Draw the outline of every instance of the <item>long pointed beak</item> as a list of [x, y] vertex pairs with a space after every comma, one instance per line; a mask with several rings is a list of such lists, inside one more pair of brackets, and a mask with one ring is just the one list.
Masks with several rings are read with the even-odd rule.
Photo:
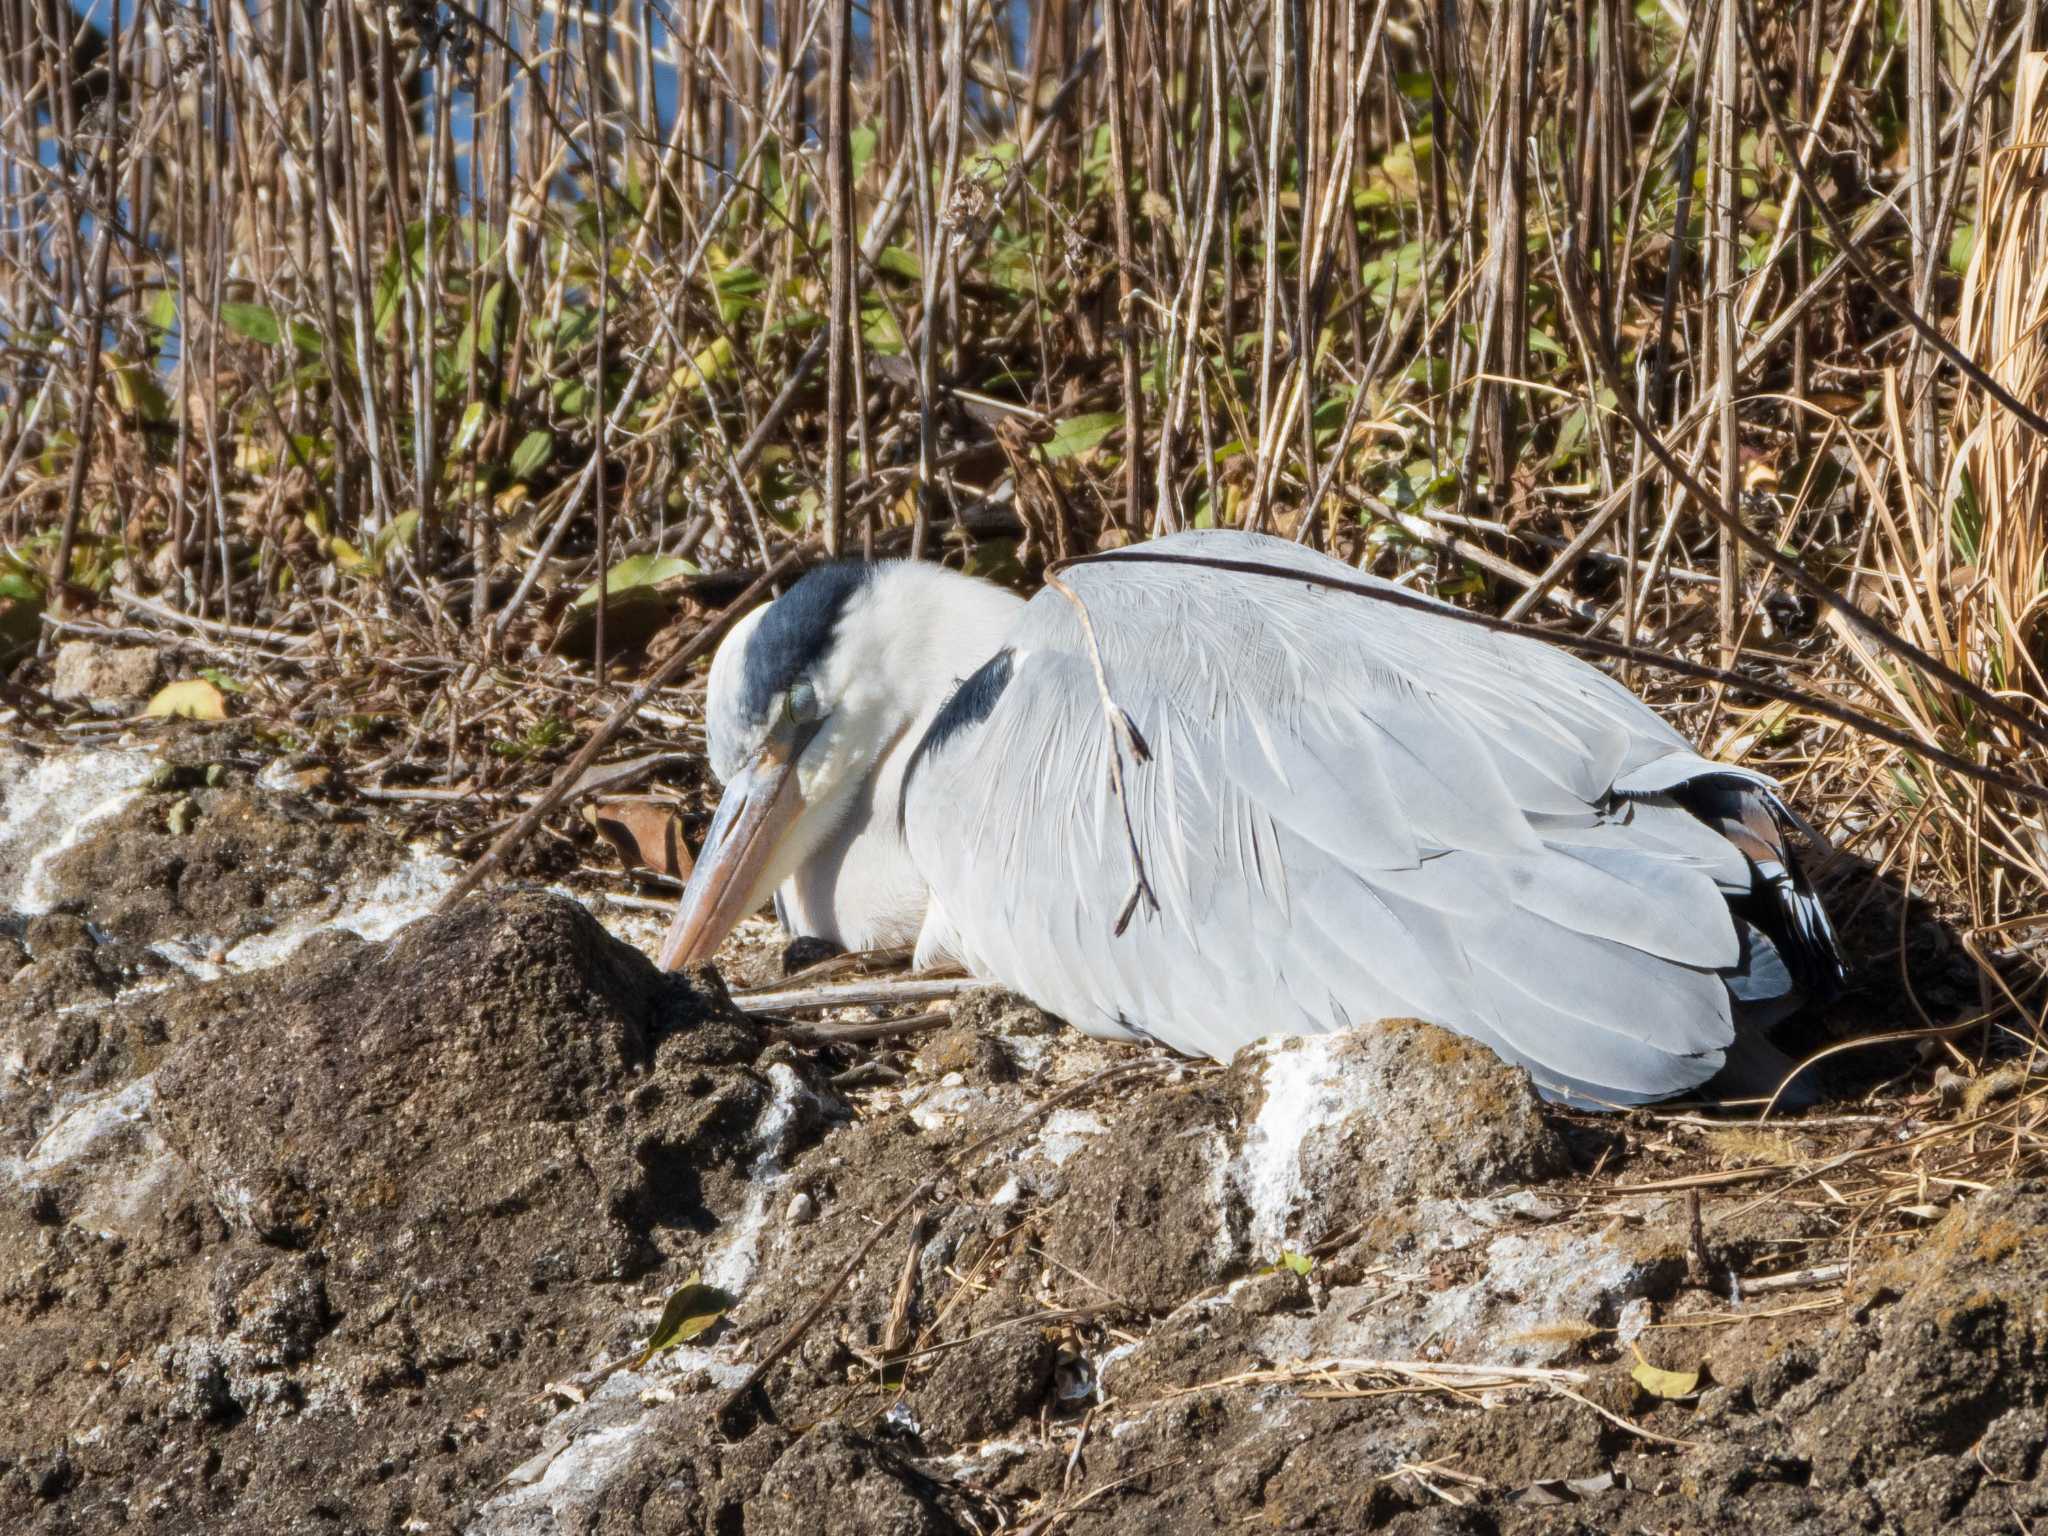
[[777, 850], [806, 807], [793, 770], [804, 742], [772, 739], [727, 785], [705, 842], [658, 955], [658, 964], [665, 972], [709, 958], [740, 921], [749, 915], [769, 894], [759, 885]]

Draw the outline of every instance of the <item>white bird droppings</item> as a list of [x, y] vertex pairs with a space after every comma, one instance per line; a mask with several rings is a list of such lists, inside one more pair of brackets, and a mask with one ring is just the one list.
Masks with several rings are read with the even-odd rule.
[[1276, 1256], [1287, 1243], [1303, 1195], [1317, 1183], [1303, 1165], [1303, 1151], [1312, 1136], [1371, 1106], [1371, 1075], [1348, 1070], [1339, 1055], [1344, 1035], [1273, 1038], [1252, 1048], [1262, 1060], [1265, 1096], [1252, 1124], [1246, 1129], [1241, 1150], [1223, 1174], [1242, 1198], [1249, 1214], [1246, 1238], [1254, 1255]]

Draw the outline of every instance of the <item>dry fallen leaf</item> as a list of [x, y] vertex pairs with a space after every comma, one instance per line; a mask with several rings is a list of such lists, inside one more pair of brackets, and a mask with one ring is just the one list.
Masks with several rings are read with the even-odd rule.
[[207, 720], [224, 720], [227, 715], [224, 695], [214, 684], [203, 679], [189, 679], [168, 685], [157, 692], [149, 701], [144, 712], [147, 717], [173, 717]]
[[1687, 1371], [1674, 1371], [1662, 1369], [1649, 1363], [1638, 1347], [1631, 1345], [1637, 1363], [1631, 1368], [1631, 1377], [1651, 1396], [1668, 1400], [1682, 1399], [1690, 1396], [1698, 1389], [1701, 1373], [1698, 1369]]
[[1609, 1472], [1593, 1476], [1571, 1479], [1545, 1479], [1529, 1484], [1514, 1496], [1514, 1503], [1533, 1506], [1550, 1506], [1578, 1502], [1627, 1485]]
[[646, 799], [596, 800], [585, 807], [588, 823], [611, 843], [627, 868], [642, 868], [679, 880], [688, 880], [694, 862], [682, 838], [681, 819], [672, 804]]

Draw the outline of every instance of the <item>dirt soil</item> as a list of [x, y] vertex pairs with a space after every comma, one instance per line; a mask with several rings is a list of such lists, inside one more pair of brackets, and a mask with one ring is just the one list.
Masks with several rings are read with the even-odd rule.
[[326, 805], [296, 797], [272, 796], [244, 787], [212, 788], [202, 783], [184, 791], [173, 786], [143, 797], [98, 825], [50, 862], [48, 879], [75, 896], [66, 904], [117, 938], [146, 943], [207, 934], [227, 944], [267, 930], [281, 914], [319, 906], [341, 888], [386, 874], [400, 862], [404, 850], [387, 834]]
[[[507, 889], [378, 941], [324, 928], [266, 967], [192, 961], [253, 909], [273, 929], [318, 923], [409, 857], [391, 835], [242, 777], [149, 787], [7, 877], [44, 898], [0, 921], [0, 1522], [6, 1532], [931, 1533], [1719, 1531], [2017, 1531], [2048, 1518], [2048, 1186], [1917, 1189], [1913, 1236], [1858, 1239], [1815, 1183], [1766, 1199], [1751, 1182], [1695, 1180], [1700, 1221], [1652, 1155], [1697, 1133], [1676, 1116], [1570, 1117], [1540, 1104], [1522, 1074], [1439, 1030], [1400, 1021], [1337, 1038], [1262, 1042], [1225, 1066], [1187, 1064], [1081, 1039], [1013, 998], [968, 994], [947, 1029], [878, 1047], [799, 1049], [733, 1008], [715, 971], [668, 978], [562, 894]], [[644, 1359], [665, 1300], [682, 1291], [703, 1331]]]

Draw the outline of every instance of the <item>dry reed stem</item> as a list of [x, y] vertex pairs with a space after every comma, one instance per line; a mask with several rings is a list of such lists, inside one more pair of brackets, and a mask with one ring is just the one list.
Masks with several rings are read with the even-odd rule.
[[[1505, 610], [1736, 674], [1652, 673], [1609, 654], [1679, 724], [1794, 782], [1815, 819], [1925, 887], [2011, 1021], [2039, 1008], [2042, 950], [2011, 924], [2048, 903], [2048, 821], [2011, 783], [2037, 779], [2048, 580], [2031, 440], [2048, 416], [2040, 340], [2042, 68], [2010, 3], [1978, 16], [1832, 0], [1789, 20], [1753, 7], [1340, 6], [1331, 0], [1170, 0], [1117, 13], [969, 0], [890, 0], [831, 43], [845, 0], [583, 12], [543, 3], [411, 12], [144, 4], [113, 30], [37, 16], [0, 64], [0, 549], [0, 604], [29, 603], [28, 639], [117, 631], [186, 637], [188, 658], [248, 683], [246, 713], [338, 757], [458, 845], [544, 791], [556, 754], [518, 749], [522, 734], [599, 724], [572, 679], [652, 668], [604, 580], [630, 562], [689, 560], [718, 583], [710, 610], [799, 549], [912, 550], [1004, 571], [1029, 495], [994, 448], [996, 416], [1054, 436], [1041, 466], [1067, 552], [1145, 528], [1265, 525], [1487, 613]], [[1786, 610], [1792, 571], [1736, 544], [1741, 521], [1844, 603], [1814, 625]], [[34, 665], [6, 687], [19, 728], [90, 736], [47, 699]], [[1904, 668], [1869, 624], [1896, 631], [1947, 671]], [[341, 724], [371, 714], [398, 728], [358, 749]], [[576, 631], [573, 600], [595, 586], [601, 636]], [[1957, 288], [1948, 235], [1975, 234]], [[835, 58], [847, 113], [834, 150]]]

